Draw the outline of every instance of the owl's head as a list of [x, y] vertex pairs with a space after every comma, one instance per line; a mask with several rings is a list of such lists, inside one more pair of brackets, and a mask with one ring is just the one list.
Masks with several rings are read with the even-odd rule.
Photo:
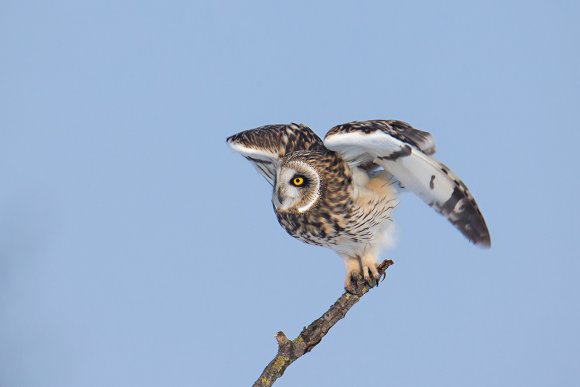
[[277, 212], [286, 212], [303, 213], [309, 210], [320, 200], [322, 185], [320, 172], [308, 157], [299, 157], [307, 155], [294, 155], [291, 157], [286, 157], [281, 159], [278, 165], [272, 200], [272, 201]]

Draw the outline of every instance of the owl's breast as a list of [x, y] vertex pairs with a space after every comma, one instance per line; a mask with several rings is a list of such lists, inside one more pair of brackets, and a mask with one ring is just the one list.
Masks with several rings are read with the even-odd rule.
[[396, 198], [393, 192], [385, 185], [385, 180], [378, 181], [372, 179], [363, 187], [359, 187], [356, 195], [349, 195], [347, 199], [336, 200], [328, 194], [324, 200], [309, 211], [304, 213], [284, 212], [276, 212], [279, 223], [290, 235], [308, 244], [328, 247], [342, 254], [348, 254], [363, 250], [379, 243], [387, 226], [391, 221], [391, 212], [396, 205]]
[[277, 217], [280, 224], [290, 235], [306, 243], [316, 245], [330, 247], [337, 244], [339, 240], [347, 234], [348, 218], [344, 213], [331, 213], [327, 211], [314, 210], [303, 214], [276, 212]]

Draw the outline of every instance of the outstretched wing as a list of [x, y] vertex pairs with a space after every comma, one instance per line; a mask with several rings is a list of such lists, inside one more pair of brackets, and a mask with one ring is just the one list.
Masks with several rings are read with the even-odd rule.
[[287, 154], [302, 150], [307, 150], [323, 148], [324, 146], [321, 139], [309, 128], [301, 124], [292, 123], [288, 125], [268, 125], [253, 129], [241, 132], [227, 138], [227, 143], [236, 151], [240, 153], [247, 159], [252, 162], [260, 174], [264, 176], [271, 185], [274, 185], [275, 177], [276, 164], [278, 160]]
[[407, 189], [414, 192], [438, 212], [444, 216], [466, 237], [473, 243], [487, 247], [491, 244], [489, 232], [484, 219], [473, 197], [464, 183], [443, 164], [429, 156], [435, 151], [434, 141], [429, 133], [420, 131], [401, 121], [376, 120], [347, 123], [334, 127], [325, 136], [324, 145], [339, 154], [348, 162], [356, 165], [362, 162], [373, 162], [380, 165]]

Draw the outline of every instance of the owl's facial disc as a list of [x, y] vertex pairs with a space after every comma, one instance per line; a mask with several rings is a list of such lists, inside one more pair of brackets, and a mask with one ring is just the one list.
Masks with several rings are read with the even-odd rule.
[[301, 161], [294, 161], [280, 167], [277, 174], [272, 201], [277, 211], [286, 212], [292, 211], [302, 213], [308, 210], [316, 203], [319, 198], [320, 180], [319, 175], [313, 167]]

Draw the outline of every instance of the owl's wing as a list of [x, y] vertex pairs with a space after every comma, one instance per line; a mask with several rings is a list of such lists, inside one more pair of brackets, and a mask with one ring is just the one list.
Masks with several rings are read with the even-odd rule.
[[327, 148], [336, 152], [348, 162], [356, 165], [362, 162], [373, 162], [380, 165], [407, 189], [415, 193], [430, 206], [445, 217], [466, 237], [473, 243], [486, 247], [491, 246], [490, 235], [483, 217], [473, 197], [464, 183], [443, 164], [429, 156], [436, 150], [431, 134], [413, 128], [409, 125], [400, 121], [376, 120], [347, 123], [332, 128], [325, 137], [324, 144]]
[[268, 125], [253, 129], [241, 132], [227, 138], [227, 143], [236, 151], [240, 153], [254, 165], [259, 173], [264, 176], [271, 185], [274, 185], [276, 173], [276, 162], [287, 154], [302, 150], [320, 149], [324, 148], [322, 141], [311, 129], [304, 125], [292, 123], [288, 125]]

